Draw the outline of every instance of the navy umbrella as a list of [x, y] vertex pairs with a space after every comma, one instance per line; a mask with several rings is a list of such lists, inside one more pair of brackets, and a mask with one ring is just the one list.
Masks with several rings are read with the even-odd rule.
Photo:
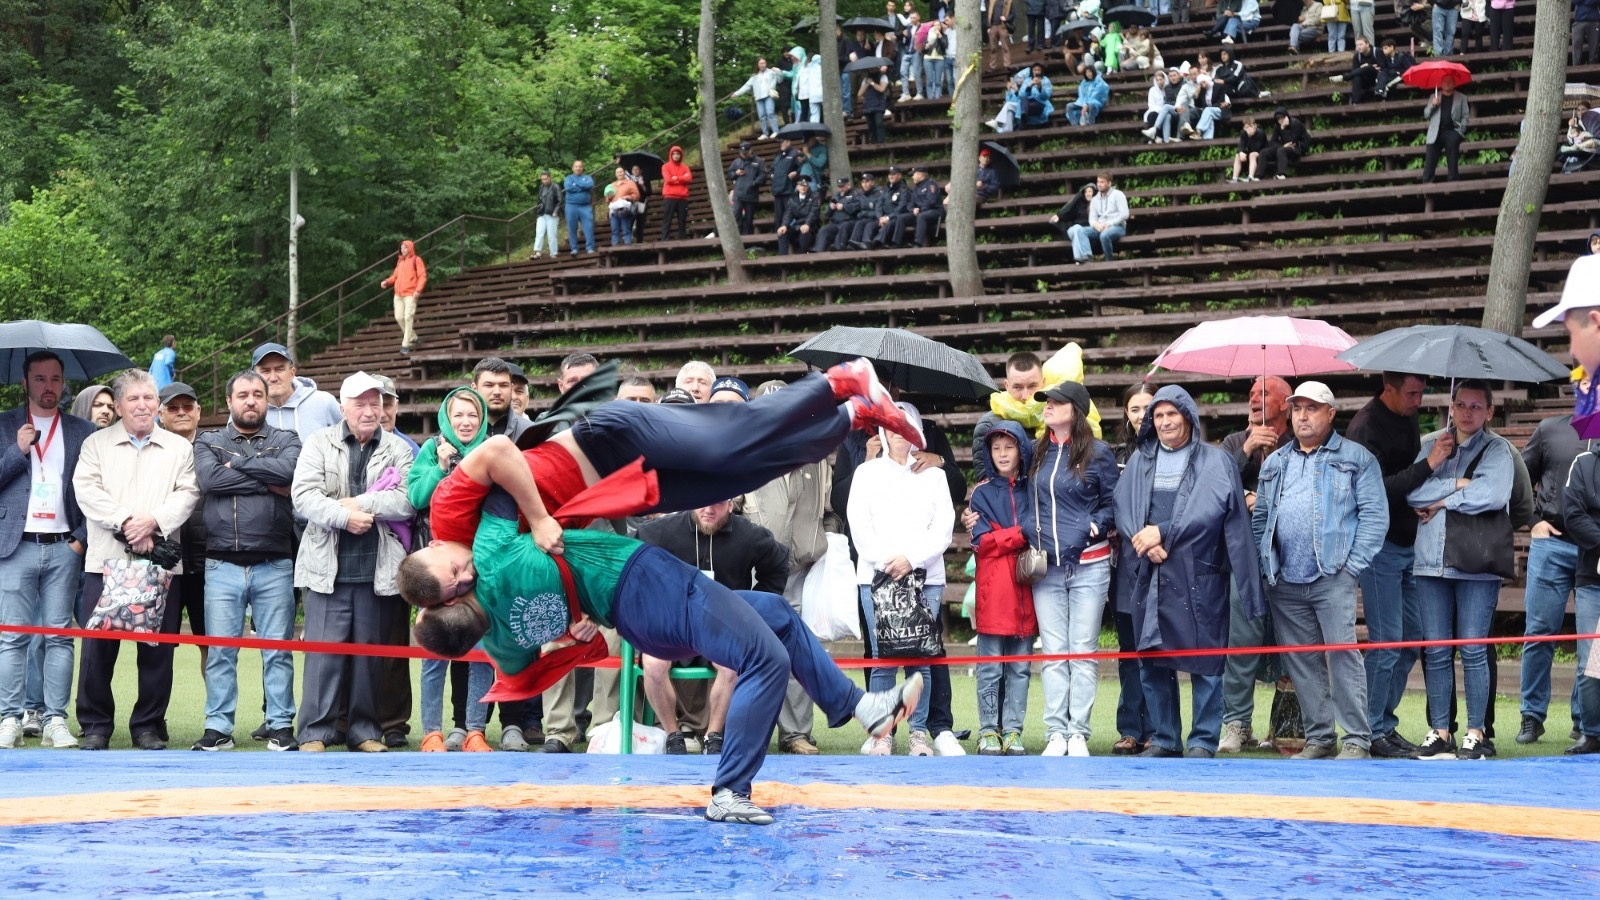
[[903, 329], [835, 326], [792, 350], [789, 355], [819, 368], [825, 368], [859, 357], [871, 360], [884, 380], [907, 392], [949, 396], [967, 400], [986, 400], [996, 390], [994, 381], [982, 364], [972, 355]]
[[981, 149], [988, 152], [990, 156], [990, 166], [995, 170], [999, 186], [1004, 187], [1014, 187], [1020, 184], [1020, 168], [1016, 159], [1006, 148], [994, 141], [984, 141], [979, 144]]
[[884, 19], [869, 17], [857, 17], [844, 22], [843, 27], [848, 30], [861, 30], [885, 32], [894, 30], [894, 25]]
[[23, 381], [23, 363], [28, 355], [39, 350], [51, 350], [62, 359], [65, 378], [70, 381], [89, 382], [106, 373], [132, 367], [134, 363], [94, 327], [84, 324], [62, 324], [31, 320], [0, 323], [0, 383], [20, 385]]

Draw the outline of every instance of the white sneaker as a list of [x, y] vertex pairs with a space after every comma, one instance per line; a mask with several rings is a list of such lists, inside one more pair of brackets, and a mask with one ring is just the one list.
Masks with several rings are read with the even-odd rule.
[[71, 749], [78, 747], [78, 741], [71, 733], [63, 717], [51, 717], [44, 725], [42, 731], [42, 746], [46, 748]]
[[0, 749], [14, 749], [22, 742], [22, 727], [19, 717], [6, 717], [0, 724]]
[[41, 710], [29, 709], [24, 711], [21, 721], [22, 733], [23, 737], [38, 737], [42, 734], [43, 724], [43, 715]]
[[1088, 746], [1086, 737], [1082, 735], [1073, 735], [1068, 738], [1066, 755], [1070, 757], [1087, 757], [1091, 756]]
[[1051, 734], [1048, 739], [1047, 744], [1041, 755], [1045, 757], [1063, 757], [1067, 755], [1068, 749], [1068, 741], [1065, 735], [1058, 734]]
[[960, 742], [950, 730], [946, 730], [939, 733], [933, 741], [934, 750], [941, 756], [966, 756], [966, 751]]
[[1229, 754], [1241, 752], [1246, 742], [1252, 740], [1252, 730], [1248, 722], [1237, 721], [1224, 723], [1221, 737], [1216, 752]]
[[1234, 40], [1229, 36], [1225, 36], [1221, 39], [1220, 43], [1226, 45], [1230, 45], [1234, 43]]

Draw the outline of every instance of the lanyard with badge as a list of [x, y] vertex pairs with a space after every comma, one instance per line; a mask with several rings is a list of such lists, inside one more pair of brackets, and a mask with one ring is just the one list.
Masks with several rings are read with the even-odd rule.
[[36, 440], [32, 449], [40, 462], [39, 478], [34, 481], [29, 501], [28, 520], [35, 523], [54, 522], [58, 516], [58, 511], [61, 507], [61, 484], [48, 482], [48, 469], [46, 458], [56, 436], [61, 418], [59, 414], [54, 416], [47, 436], [42, 441]]

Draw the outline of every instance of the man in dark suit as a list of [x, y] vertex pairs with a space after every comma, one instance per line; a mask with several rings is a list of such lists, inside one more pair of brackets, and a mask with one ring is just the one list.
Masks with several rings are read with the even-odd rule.
[[[71, 481], [82, 443], [96, 430], [91, 422], [63, 413], [59, 406], [65, 390], [63, 361], [54, 352], [40, 351], [27, 356], [23, 367], [27, 404], [0, 414], [0, 440], [5, 442], [0, 455], [0, 580], [9, 586], [0, 593], [0, 624], [69, 628], [81, 574], [86, 537], [84, 520]], [[78, 746], [66, 723], [66, 710], [73, 678], [73, 645], [70, 637], [45, 637], [43, 690], [45, 701], [42, 742], [45, 747], [72, 748]], [[21, 746], [25, 671], [31, 635], [5, 631], [0, 637], [0, 750]]]

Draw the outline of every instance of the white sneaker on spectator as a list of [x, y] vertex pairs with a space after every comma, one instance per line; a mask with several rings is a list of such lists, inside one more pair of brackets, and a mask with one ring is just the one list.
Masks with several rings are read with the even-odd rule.
[[1220, 43], [1226, 45], [1230, 45], [1234, 43], [1234, 40], [1229, 36], [1225, 36], [1221, 39]]
[[78, 747], [78, 742], [69, 729], [63, 717], [52, 717], [45, 722], [42, 731], [42, 746], [47, 748], [66, 749], [74, 749]]
[[1082, 735], [1071, 735], [1067, 741], [1067, 750], [1066, 755], [1070, 757], [1087, 757], [1091, 756], [1088, 746], [1086, 737]]
[[1156, 128], [1150, 127], [1151, 128], [1142, 129], [1140, 133], [1145, 136], [1149, 140], [1154, 140], [1156, 136]]
[[15, 749], [22, 741], [22, 727], [19, 717], [8, 717], [0, 721], [0, 749]]
[[1049, 736], [1046, 746], [1041, 755], [1045, 757], [1063, 757], [1067, 755], [1068, 749], [1068, 741], [1065, 735], [1054, 733]]
[[933, 746], [939, 756], [965, 756], [967, 752], [951, 730], [946, 730], [939, 733], [933, 741]]

